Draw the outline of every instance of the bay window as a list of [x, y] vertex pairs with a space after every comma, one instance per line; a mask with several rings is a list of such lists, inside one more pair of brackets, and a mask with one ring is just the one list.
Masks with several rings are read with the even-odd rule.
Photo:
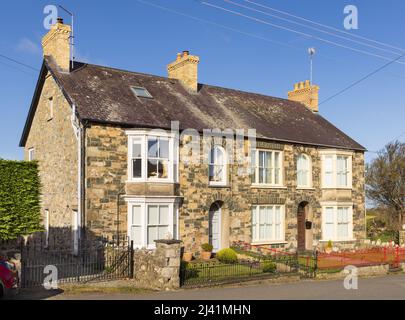
[[264, 150], [254, 149], [251, 150], [252, 182], [254, 184], [260, 185], [279, 186], [283, 186], [282, 167], [282, 151], [270, 151]]
[[278, 205], [259, 205], [257, 206], [253, 206], [252, 211], [252, 242], [255, 243], [282, 242], [284, 242], [285, 238], [284, 231], [284, 221], [285, 219], [284, 206]]
[[350, 153], [340, 153], [328, 151], [321, 153], [322, 165], [322, 188], [352, 188], [352, 157]]
[[175, 168], [175, 163], [177, 160], [177, 151], [175, 147], [173, 137], [169, 135], [158, 135], [153, 133], [132, 131], [128, 133], [128, 181], [142, 181], [173, 182], [177, 181], [177, 174]]
[[158, 198], [139, 198], [128, 200], [128, 237], [134, 242], [134, 246], [140, 248], [138, 247], [155, 248], [155, 240], [168, 239], [176, 239], [178, 234], [177, 228], [178, 212], [178, 206], [175, 198], [162, 199]]
[[322, 208], [323, 212], [322, 219], [322, 237], [324, 241], [348, 241], [353, 240], [353, 218], [352, 205], [325, 204]]

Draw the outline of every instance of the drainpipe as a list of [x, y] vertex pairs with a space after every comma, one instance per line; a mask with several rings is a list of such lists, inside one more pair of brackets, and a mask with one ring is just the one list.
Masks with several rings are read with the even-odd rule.
[[77, 185], [78, 191], [77, 195], [78, 201], [78, 227], [80, 231], [79, 234], [79, 238], [85, 238], [86, 235], [84, 231], [85, 224], [84, 205], [84, 173], [85, 163], [84, 159], [85, 149], [85, 140], [86, 122], [81, 125], [76, 115], [76, 107], [77, 106], [73, 105], [72, 110], [71, 122], [77, 139], [78, 148], [77, 152], [78, 160]]

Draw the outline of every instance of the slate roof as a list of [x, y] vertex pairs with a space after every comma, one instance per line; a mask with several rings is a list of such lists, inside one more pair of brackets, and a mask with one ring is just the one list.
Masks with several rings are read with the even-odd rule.
[[[314, 113], [300, 103], [274, 97], [208, 85], [200, 84], [198, 93], [191, 93], [182, 86], [178, 80], [152, 75], [121, 70], [89, 64], [77, 63], [71, 73], [60, 73], [50, 58], [46, 57], [41, 72], [42, 74], [49, 70], [71, 104], [75, 104], [79, 119], [92, 122], [116, 124], [127, 127], [156, 127], [169, 129], [172, 121], [180, 121], [180, 129], [193, 128], [198, 130], [218, 128], [223, 129], [241, 129], [256, 128], [257, 137], [269, 140], [354, 150], [365, 150], [365, 148], [338, 129], [319, 114]], [[38, 97], [34, 98], [20, 144], [24, 145], [35, 110]], [[154, 98], [137, 98], [131, 90], [131, 86], [145, 87]], [[37, 95], [41, 88], [41, 76], [36, 89]]]

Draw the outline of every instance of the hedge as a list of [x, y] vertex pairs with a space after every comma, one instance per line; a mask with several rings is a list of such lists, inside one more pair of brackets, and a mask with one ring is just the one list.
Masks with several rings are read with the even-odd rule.
[[40, 209], [40, 181], [38, 173], [38, 164], [34, 161], [18, 161], [4, 160], [0, 159], [0, 240], [11, 240], [23, 235], [27, 235], [38, 231], [42, 231]]

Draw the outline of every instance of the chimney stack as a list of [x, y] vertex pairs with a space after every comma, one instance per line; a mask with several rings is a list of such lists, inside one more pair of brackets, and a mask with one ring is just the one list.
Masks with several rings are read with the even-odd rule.
[[181, 53], [178, 53], [175, 61], [167, 65], [168, 77], [173, 79], [177, 79], [189, 90], [193, 92], [197, 92], [198, 88], [198, 69], [199, 57], [197, 56], [190, 55], [188, 50], [187, 52], [186, 50]]
[[288, 99], [294, 101], [300, 102], [307, 106], [310, 110], [314, 112], [318, 112], [318, 96], [319, 86], [312, 85], [308, 79], [304, 82], [294, 83], [294, 90], [288, 92]]
[[69, 72], [70, 68], [70, 41], [71, 27], [63, 23], [63, 18], [57, 18], [57, 22], [53, 25], [48, 33], [44, 36], [42, 40], [43, 56], [48, 56], [52, 57], [54, 61], [62, 72]]

